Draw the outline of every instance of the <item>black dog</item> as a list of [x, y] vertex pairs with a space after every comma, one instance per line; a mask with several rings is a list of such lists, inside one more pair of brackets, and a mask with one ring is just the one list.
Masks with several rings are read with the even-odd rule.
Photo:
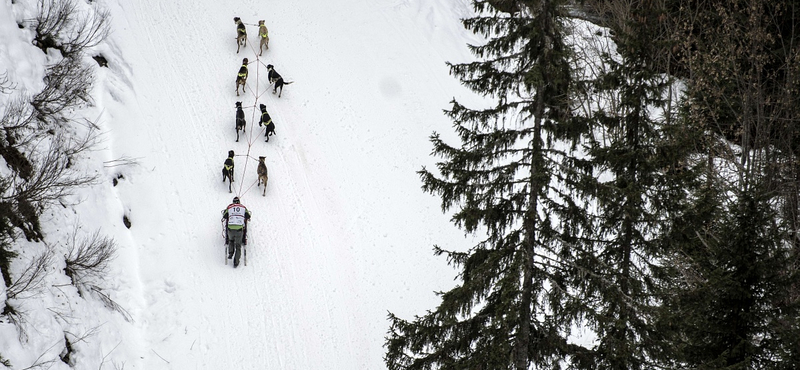
[[244, 112], [243, 113], [241, 102], [236, 102], [236, 135], [237, 133], [236, 142], [240, 141], [239, 140], [239, 133], [240, 129], [244, 133], [246, 124]]
[[275, 125], [266, 109], [266, 107], [264, 104], [260, 104], [261, 114], [261, 119], [258, 126], [265, 126], [265, 142], [269, 142], [269, 136], [275, 135]]
[[284, 81], [284, 79], [274, 69], [272, 64], [267, 65], [268, 73], [268, 79], [271, 85], [274, 83], [274, 87], [272, 93], [275, 94], [280, 87], [280, 92], [278, 92], [278, 96], [280, 99], [281, 95], [283, 86], [290, 84], [294, 81], [288, 82]]
[[228, 158], [224, 162], [222, 171], [223, 179], [222, 181], [225, 182], [226, 179], [229, 180], [229, 193], [233, 192], [232, 191], [231, 187], [234, 180], [234, 163], [233, 159], [234, 155], [234, 151], [230, 150], [228, 153]]
[[236, 83], [236, 92], [239, 97], [239, 93], [238, 89], [241, 84], [243, 93], [245, 90], [246, 81], [248, 76], [248, 69], [247, 65], [249, 64], [248, 58], [243, 58], [242, 65], [239, 70], [237, 74]]

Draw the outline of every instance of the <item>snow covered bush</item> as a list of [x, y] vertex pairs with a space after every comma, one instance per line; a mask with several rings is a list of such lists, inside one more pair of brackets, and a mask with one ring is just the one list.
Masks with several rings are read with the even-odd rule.
[[97, 45], [105, 39], [109, 31], [109, 19], [107, 11], [97, 11], [89, 15], [81, 17], [78, 11], [76, 2], [72, 0], [40, 0], [38, 7], [38, 13], [33, 22], [33, 28], [36, 34], [33, 41], [36, 46], [46, 53], [48, 48], [58, 49], [64, 57], [71, 57], [79, 54], [84, 50]]
[[78, 289], [79, 293], [83, 296], [87, 287], [94, 284], [96, 280], [100, 279], [105, 275], [109, 262], [113, 260], [115, 256], [117, 247], [115, 241], [111, 238], [103, 236], [97, 231], [86, 239], [78, 240], [77, 232], [73, 233], [65, 260], [65, 265], [64, 272], [71, 280], [73, 285]]

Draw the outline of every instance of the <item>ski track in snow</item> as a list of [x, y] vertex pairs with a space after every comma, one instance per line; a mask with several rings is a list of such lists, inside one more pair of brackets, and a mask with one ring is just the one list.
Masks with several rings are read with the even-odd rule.
[[[456, 273], [430, 251], [433, 244], [455, 249], [471, 245], [440, 211], [438, 198], [422, 192], [416, 170], [435, 166], [428, 137], [434, 130], [452, 139], [451, 123], [442, 113], [453, 96], [468, 102], [480, 102], [450, 77], [445, 63], [472, 60], [465, 43], [476, 42], [458, 21], [470, 13], [467, 0], [419, 0], [258, 2], [253, 0], [184, 2], [174, 1], [151, 2], [108, 0], [114, 27], [110, 39], [100, 48], [111, 63], [98, 73], [98, 100], [106, 160], [134, 157], [139, 165], [107, 169], [106, 177], [125, 175], [106, 199], [88, 199], [87, 204], [103, 204], [102, 215], [126, 214], [133, 224], [130, 230], [122, 228], [118, 219], [105, 220], [122, 246], [121, 260], [139, 274], [121, 279], [118, 287], [134, 319], [135, 335], [124, 336], [126, 350], [113, 354], [130, 369], [382, 369], [388, 310], [408, 319], [439, 303], [433, 292], [451, 287]], [[225, 266], [220, 215], [235, 194], [254, 214], [249, 227], [248, 266]], [[222, 182], [220, 170], [228, 150], [236, 151], [233, 195]], [[281, 99], [270, 92], [265, 65], [271, 63], [287, 82]], [[266, 104], [278, 132], [265, 144], [257, 104]], [[236, 97], [234, 80], [243, 57], [251, 60], [246, 93]], [[271, 48], [256, 62], [259, 18], [267, 21]], [[235, 143], [234, 102], [243, 102], [247, 119], [246, 133]], [[265, 197], [256, 185], [257, 157], [265, 155], [270, 174]], [[248, 45], [236, 54], [234, 15], [248, 24]]]

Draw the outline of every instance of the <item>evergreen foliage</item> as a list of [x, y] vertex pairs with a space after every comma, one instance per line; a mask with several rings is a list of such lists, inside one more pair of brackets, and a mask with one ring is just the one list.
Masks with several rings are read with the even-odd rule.
[[597, 337], [595, 343], [587, 350], [575, 367], [589, 369], [652, 369], [662, 352], [660, 336], [652, 324], [659, 300], [663, 261], [665, 254], [659, 239], [670, 210], [670, 203], [681, 194], [671, 184], [670, 178], [689, 152], [678, 148], [670, 130], [666, 130], [671, 116], [669, 88], [673, 80], [659, 71], [663, 59], [658, 53], [669, 40], [661, 22], [663, 11], [655, 2], [635, 2], [597, 1], [594, 5], [604, 14], [615, 40], [616, 54], [606, 49], [594, 51], [598, 57], [592, 69], [597, 73], [589, 83], [592, 92], [582, 106], [593, 107], [586, 118], [588, 129], [582, 142], [586, 148], [586, 159], [593, 168], [580, 183], [582, 191], [593, 203], [591, 233], [577, 244], [573, 254], [574, 264], [583, 273], [572, 275], [571, 285], [580, 304], [573, 308]]
[[798, 172], [797, 140], [800, 45], [795, 30], [800, 9], [791, 1], [738, 1], [702, 3], [680, 0], [678, 19], [692, 19], [693, 23], [683, 22], [677, 31], [686, 38], [681, 52], [689, 74], [680, 124], [703, 134], [697, 153], [703, 164], [702, 181], [685, 189], [692, 195], [682, 207], [684, 214], [674, 225], [672, 239], [676, 277], [670, 289], [671, 295], [663, 307], [662, 327], [670, 329], [672, 346], [677, 350], [676, 359], [689, 368], [762, 369], [790, 369], [796, 366], [800, 350], [799, 327], [797, 216]]
[[499, 369], [560, 368], [559, 359], [568, 353], [567, 328], [552, 315], [564, 297], [558, 286], [555, 259], [570, 224], [581, 225], [581, 215], [569, 192], [564, 190], [565, 179], [558, 175], [560, 166], [569, 159], [561, 140], [569, 124], [570, 49], [565, 45], [563, 21], [564, 0], [517, 1], [521, 11], [504, 15], [484, 1], [474, 1], [477, 17], [463, 21], [467, 28], [488, 38], [487, 44], [470, 47], [480, 61], [451, 65], [451, 72], [475, 92], [497, 99], [496, 106], [485, 109], [470, 109], [454, 101], [448, 114], [462, 143], [452, 147], [433, 133], [434, 154], [444, 159], [438, 165], [439, 176], [425, 169], [420, 171], [425, 191], [441, 195], [443, 210], [457, 209], [451, 221], [469, 233], [486, 233], [486, 238], [466, 252], [454, 252], [436, 248], [436, 254], [446, 254], [450, 263], [460, 269], [461, 285], [441, 294], [442, 303], [434, 310], [410, 322], [390, 314], [391, 326], [387, 342], [386, 364], [391, 369]]
[[[450, 66], [465, 86], [498, 102], [489, 109], [470, 109], [456, 102], [448, 112], [462, 144], [453, 146], [433, 134], [434, 154], [442, 158], [437, 174], [422, 169], [423, 189], [441, 196], [443, 211], [454, 209], [453, 222], [468, 233], [486, 233], [486, 238], [464, 253], [435, 248], [460, 270], [461, 285], [441, 294], [442, 304], [410, 322], [392, 315], [385, 360], [390, 369], [518, 369], [567, 367], [577, 369], [793, 369], [800, 361], [800, 127], [800, 34], [796, 33], [800, 9], [793, 1], [738, 0], [734, 1], [652, 0], [632, 2], [584, 0], [580, 12], [588, 19], [600, 19], [610, 32], [613, 45], [573, 64], [563, 26], [565, 1], [475, 0], [476, 17], [463, 22], [467, 28], [487, 37], [487, 44], [470, 47], [480, 61]], [[590, 329], [596, 340], [588, 345], [574, 344], [570, 332], [576, 325]], [[673, 88], [680, 79], [680, 95]]]
[[[784, 330], [797, 323], [797, 303], [783, 305], [791, 301], [791, 293], [784, 288], [792, 283], [787, 272], [787, 251], [779, 245], [778, 231], [770, 219], [767, 202], [753, 196], [758, 191], [738, 193], [732, 202], [714, 198], [710, 192], [699, 202], [702, 206], [693, 215], [707, 220], [708, 226], [702, 233], [686, 229], [682, 231], [686, 247], [682, 249], [680, 269], [683, 273], [681, 288], [665, 306], [668, 320], [674, 322], [679, 329], [680, 339], [674, 342], [682, 361], [692, 368], [748, 369], [752, 368], [789, 369], [795, 365], [797, 338], [784, 337]], [[695, 220], [684, 225], [697, 225]]]

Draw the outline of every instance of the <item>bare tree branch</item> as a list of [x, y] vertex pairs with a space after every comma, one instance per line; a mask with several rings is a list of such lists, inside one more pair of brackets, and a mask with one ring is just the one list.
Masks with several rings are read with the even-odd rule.
[[34, 258], [21, 274], [13, 281], [11, 285], [6, 288], [7, 299], [22, 299], [30, 297], [28, 296], [23, 296], [22, 293], [28, 293], [32, 295], [38, 294], [48, 273], [47, 268], [51, 265], [53, 254], [52, 248], [48, 246], [46, 250], [40, 255]]
[[102, 236], [99, 231], [95, 231], [89, 238], [81, 240], [77, 239], [77, 226], [71, 236], [69, 249], [65, 261], [65, 274], [71, 278], [73, 284], [81, 290], [83, 285], [91, 283], [95, 280], [102, 278], [105, 273], [109, 263], [115, 258], [116, 250], [116, 244], [112, 238]]
[[110, 29], [109, 11], [95, 11], [89, 15], [79, 16], [75, 0], [39, 0], [39, 9], [33, 23], [33, 28], [36, 33], [34, 44], [41, 49], [46, 52], [47, 48], [54, 48], [60, 51], [64, 57], [73, 57], [88, 48], [94, 47], [107, 37]]
[[16, 85], [10, 82], [8, 78], [8, 74], [9, 73], [5, 72], [1, 74], [0, 75], [0, 93], [7, 94], [8, 94], [14, 89]]
[[76, 57], [68, 57], [62, 59], [56, 64], [48, 67], [44, 79], [46, 87], [32, 98], [31, 104], [35, 110], [39, 120], [46, 122], [47, 118], [56, 119], [61, 118], [59, 114], [68, 108], [91, 102], [90, 90], [93, 79], [93, 73], [91, 67], [81, 63], [80, 59]]

